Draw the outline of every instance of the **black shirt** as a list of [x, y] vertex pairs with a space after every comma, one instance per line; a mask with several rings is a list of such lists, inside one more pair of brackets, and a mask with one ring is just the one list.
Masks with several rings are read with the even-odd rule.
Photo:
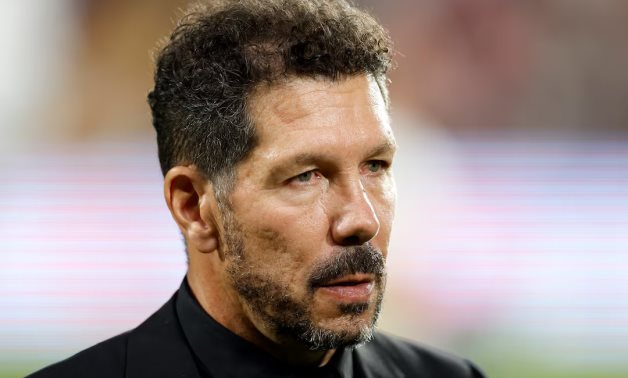
[[273, 357], [230, 331], [215, 321], [200, 307], [184, 279], [179, 290], [165, 305], [138, 327], [93, 346], [67, 359], [36, 372], [30, 378], [84, 377], [97, 378], [114, 378], [118, 377], [135, 378], [175, 378], [275, 377], [368, 378], [399, 378], [406, 377], [429, 378], [483, 378], [482, 374], [468, 361], [452, 355], [378, 332], [372, 341], [352, 349], [338, 350], [326, 366], [306, 368], [291, 366]]

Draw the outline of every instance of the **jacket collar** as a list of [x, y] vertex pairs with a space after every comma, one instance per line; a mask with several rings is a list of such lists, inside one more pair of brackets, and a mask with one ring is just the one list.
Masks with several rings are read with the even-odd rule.
[[200, 378], [201, 376], [182, 332], [175, 308], [178, 294], [176, 294], [154, 314], [129, 334], [127, 350], [127, 364], [126, 377], [131, 378], [156, 377]]

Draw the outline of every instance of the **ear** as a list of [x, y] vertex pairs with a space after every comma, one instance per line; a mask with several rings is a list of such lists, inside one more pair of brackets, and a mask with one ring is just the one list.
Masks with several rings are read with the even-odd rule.
[[212, 184], [199, 171], [195, 166], [176, 166], [168, 171], [164, 179], [164, 196], [169, 209], [185, 238], [188, 245], [189, 252], [196, 251], [203, 253], [208, 253], [219, 250], [219, 235], [216, 223], [217, 207]]

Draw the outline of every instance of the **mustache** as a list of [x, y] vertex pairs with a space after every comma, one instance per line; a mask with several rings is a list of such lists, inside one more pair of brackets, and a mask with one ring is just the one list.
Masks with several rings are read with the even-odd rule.
[[357, 246], [345, 247], [338, 253], [326, 260], [321, 262], [314, 267], [309, 279], [309, 287], [313, 290], [316, 286], [320, 286], [343, 276], [360, 273], [367, 274], [373, 274], [379, 283], [385, 274], [385, 263], [383, 255], [380, 250], [376, 248], [369, 243]]

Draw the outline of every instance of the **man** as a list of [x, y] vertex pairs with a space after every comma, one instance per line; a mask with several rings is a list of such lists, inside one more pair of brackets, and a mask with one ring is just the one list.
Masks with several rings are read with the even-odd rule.
[[37, 373], [33, 377], [87, 376], [99, 377], [482, 377], [468, 361], [374, 332], [385, 286], [385, 261], [394, 211], [395, 189], [391, 168], [396, 145], [388, 120], [386, 78], [392, 57], [388, 35], [372, 18], [341, 0], [245, 0], [216, 2], [198, 8], [182, 20], [157, 58], [154, 90], [149, 95], [158, 142], [166, 202], [185, 239], [189, 261], [188, 274], [174, 297], [138, 328], [104, 342]]

